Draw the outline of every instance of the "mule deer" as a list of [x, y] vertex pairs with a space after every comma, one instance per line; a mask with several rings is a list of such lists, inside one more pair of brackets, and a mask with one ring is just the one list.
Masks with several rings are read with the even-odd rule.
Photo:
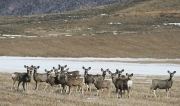
[[78, 70], [74, 71], [69, 71], [69, 67], [68, 69], [64, 69], [68, 66], [67, 65], [63, 66], [59, 65], [58, 64], [59, 68], [57, 68], [61, 70], [61, 72], [69, 74], [68, 75], [68, 77], [80, 77], [79, 73], [80, 73]]
[[[10, 89], [14, 89], [14, 86], [16, 81], [20, 81], [19, 80], [20, 77], [18, 76], [21, 76], [27, 73], [28, 72], [19, 73], [21, 72], [14, 72], [12, 75], [13, 85], [12, 83], [12, 88]], [[27, 68], [29, 69], [27, 70], [34, 70], [32, 69], [33, 65], [29, 66], [24, 65], [24, 68], [28, 69]], [[26, 83], [26, 88], [28, 85], [28, 83]]]
[[[88, 72], [91, 68], [92, 67], [86, 68], [84, 66], [82, 67], [84, 70], [84, 82], [87, 86], [86, 92], [87, 91], [89, 90], [91, 93], [91, 86], [93, 83], [94, 79], [92, 79], [98, 75], [96, 75], [88, 74]], [[98, 77], [98, 80], [102, 80], [103, 78], [100, 74]]]
[[103, 80], [105, 80], [105, 78], [107, 70], [103, 70], [103, 68], [101, 68], [101, 69]]
[[25, 90], [25, 83], [26, 85], [26, 89], [30, 88], [29, 87], [29, 83], [31, 82], [31, 78], [33, 69], [33, 66], [30, 67], [25, 65], [23, 66], [27, 69], [27, 73], [16, 73], [16, 72], [12, 74], [12, 77], [14, 81], [18, 81], [18, 85], [17, 92], [19, 90], [19, 86], [22, 81], [23, 83], [22, 84], [24, 92]]
[[69, 77], [74, 77], [74, 78], [78, 77], [78, 78], [82, 76], [80, 74], [79, 76], [79, 71], [70, 71], [69, 73], [69, 68], [67, 68], [67, 69], [63, 71], [63, 73], [67, 73], [68, 77], [71, 78]]
[[66, 85], [69, 86], [69, 96], [73, 90], [73, 87], [76, 87], [76, 93], [77, 91], [77, 87], [81, 88], [82, 89], [82, 93], [83, 95], [84, 88], [84, 84], [83, 80], [85, 79], [81, 78], [68, 78], [68, 74], [65, 74], [65, 77]]
[[122, 98], [122, 92], [124, 89], [124, 93], [126, 89], [128, 93], [128, 99], [130, 96], [130, 91], [132, 84], [131, 78], [133, 75], [133, 73], [131, 74], [126, 73], [127, 77], [128, 78], [122, 78], [124, 79], [118, 78], [116, 78], [117, 73], [113, 73], [110, 71], [109, 70], [109, 74], [111, 74], [112, 82], [113, 82], [116, 89], [117, 99], [119, 96], [119, 92]]
[[111, 85], [111, 81], [107, 80], [98, 80], [98, 75], [92, 79], [95, 81], [93, 81], [94, 85], [97, 89], [97, 96], [99, 96], [99, 92], [104, 89], [107, 88], [108, 90], [108, 98], [110, 95]]
[[[47, 78], [46, 82], [50, 84], [52, 88], [53, 88], [54, 88], [54, 84], [55, 85], [61, 84], [60, 83], [58, 79], [57, 76], [52, 76], [52, 74], [53, 70], [48, 71], [48, 70], [45, 69], [46, 74], [47, 72], [46, 76], [47, 74]], [[47, 87], [47, 86], [43, 89], [45, 90]], [[52, 89], [52, 90], [53, 90], [53, 89]]]
[[172, 72], [172, 74], [169, 70], [167, 71], [170, 75], [170, 78], [165, 80], [156, 79], [152, 79], [151, 86], [150, 85], [150, 90], [153, 90], [153, 93], [155, 97], [157, 97], [155, 92], [157, 88], [162, 89], [166, 89], [166, 96], [168, 99], [169, 91], [169, 90], [172, 86], [173, 82], [172, 78], [176, 72], [177, 71]]
[[121, 74], [123, 73], [121, 72], [124, 72], [124, 69], [121, 70], [121, 71], [117, 69], [116, 68], [116, 72], [118, 75], [119, 80], [121, 77], [121, 79], [126, 78], [126, 76]]
[[[37, 73], [37, 71], [40, 67], [41, 66], [36, 66], [38, 67], [34, 66], [34, 72], [33, 77], [36, 84], [35, 90], [39, 90], [38, 89], [39, 82], [46, 82], [47, 80], [47, 74], [45, 73]], [[47, 82], [46, 85], [47, 87]], [[44, 88], [45, 90], [45, 87]]]

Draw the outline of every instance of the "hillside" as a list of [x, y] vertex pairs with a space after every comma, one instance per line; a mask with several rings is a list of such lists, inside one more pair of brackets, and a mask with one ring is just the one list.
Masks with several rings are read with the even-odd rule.
[[144, 57], [155, 58], [180, 58], [180, 41], [179, 32], [180, 34], [179, 26], [173, 24], [180, 22], [180, 7], [175, 4], [180, 4], [178, 0], [174, 0], [170, 2], [167, 0], [129, 0], [122, 3], [118, 3], [96, 7], [91, 9], [77, 11], [73, 11], [62, 13], [37, 15], [9, 17], [9, 16], [0, 17], [0, 36], [1, 40], [0, 45], [1, 50], [0, 55], [2, 56], [6, 55], [11, 56], [31, 56], [70, 57], [129, 57], [140, 58]]
[[98, 6], [110, 4], [119, 2], [126, 1], [124, 0], [89, 0], [1, 0], [0, 3], [0, 16], [6, 16], [10, 15], [21, 16], [28, 15], [43, 14], [56, 13], [72, 11], [77, 10], [81, 10], [90, 8]]

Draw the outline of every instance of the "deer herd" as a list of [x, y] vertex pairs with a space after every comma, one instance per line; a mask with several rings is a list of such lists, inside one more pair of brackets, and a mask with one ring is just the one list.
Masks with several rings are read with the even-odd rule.
[[[99, 93], [104, 91], [102, 90], [106, 88], [108, 91], [108, 98], [110, 95], [110, 93], [113, 88], [112, 85], [113, 83], [115, 88], [117, 98], [119, 98], [119, 93], [122, 99], [122, 95], [126, 90], [129, 98], [132, 85], [133, 85], [132, 76], [133, 78], [133, 73], [130, 74], [126, 73], [126, 75], [123, 75], [124, 69], [120, 70], [116, 69], [114, 73], [109, 70], [110, 69], [103, 70], [105, 69], [101, 68], [102, 75], [96, 74], [98, 75], [88, 74], [89, 70], [91, 70], [91, 67], [85, 68], [83, 65], [82, 68], [84, 71], [84, 76], [81, 76], [79, 71], [69, 71], [69, 67], [68, 69], [66, 64], [65, 66], [58, 65], [58, 68], [53, 67], [50, 71], [45, 69], [45, 73], [38, 73], [38, 68], [39, 70], [40, 66], [32, 66], [34, 65], [28, 66], [24, 65], [24, 68], [26, 68], [27, 72], [19, 73], [21, 72], [15, 72], [12, 74], [12, 78], [13, 82], [12, 88], [15, 89], [15, 85], [14, 87], [16, 81], [18, 82], [17, 91], [19, 90], [19, 86], [22, 82], [22, 86], [24, 91], [29, 89], [29, 83], [31, 83], [33, 76], [33, 78], [35, 82], [35, 90], [38, 90], [38, 86], [40, 82], [44, 82], [47, 84], [44, 88], [45, 91], [48, 85], [52, 85], [52, 93], [54, 90], [54, 85], [59, 85], [61, 93], [67, 93], [71, 94], [74, 88], [76, 91], [81, 91], [82, 95], [84, 95], [85, 84], [86, 86], [86, 91], [87, 91], [91, 92], [91, 88], [93, 84], [96, 88], [97, 90], [97, 96], [99, 96]], [[176, 72], [177, 71], [172, 72], [168, 71], [169, 75], [170, 73], [170, 78], [165, 80], [157, 79], [153, 79], [151, 80], [150, 91], [153, 91], [154, 96], [157, 97], [155, 92], [157, 88], [161, 89], [165, 89], [167, 94], [167, 98], [169, 95], [169, 90], [172, 86], [173, 82], [172, 78]], [[110, 80], [106, 79], [106, 73], [109, 73], [112, 79], [113, 80]]]

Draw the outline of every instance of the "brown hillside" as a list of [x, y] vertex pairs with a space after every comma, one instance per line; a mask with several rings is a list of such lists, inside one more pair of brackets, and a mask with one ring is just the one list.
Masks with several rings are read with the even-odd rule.
[[[31, 16], [15, 17], [0, 17], [0, 56], [37, 56], [78, 57], [140, 57], [163, 58], [180, 58], [179, 52], [180, 48], [180, 43], [179, 32], [180, 34], [179, 26], [172, 25], [168, 25], [168, 23], [173, 23], [180, 22], [180, 7], [175, 4], [179, 4], [179, 0], [174, 0], [170, 2], [169, 0], [129, 0], [126, 2], [103, 6], [86, 10], [76, 11], [60, 14], [52, 14]], [[11, 40], [11, 35], [22, 35], [24, 36], [12, 38]], [[26, 38], [29, 36], [36, 36], [33, 38]], [[4, 36], [4, 34], [9, 35], [9, 36]]]

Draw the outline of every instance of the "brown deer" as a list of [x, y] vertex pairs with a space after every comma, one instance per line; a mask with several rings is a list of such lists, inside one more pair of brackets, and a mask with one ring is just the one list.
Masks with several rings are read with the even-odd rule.
[[[40, 82], [46, 82], [47, 82], [47, 78], [47, 73], [37, 73], [37, 71], [40, 67], [41, 66], [36, 66], [38, 67], [34, 66], [34, 72], [33, 77], [36, 84], [35, 90], [38, 90], [38, 86]], [[46, 86], [44, 88], [44, 90], [47, 85], [47, 83], [46, 84]]]
[[171, 72], [168, 70], [167, 72], [170, 74], [170, 78], [165, 80], [157, 79], [152, 79], [151, 83], [150, 90], [153, 90], [153, 93], [155, 97], [157, 97], [155, 92], [157, 88], [162, 89], [166, 89], [166, 97], [168, 98], [170, 88], [172, 87], [173, 82], [172, 78], [176, 72], [177, 71]]
[[[26, 85], [26, 89], [30, 88], [29, 87], [29, 83], [31, 82], [32, 73], [33, 69], [33, 66], [30, 67], [25, 65], [23, 66], [27, 69], [27, 73], [17, 74], [15, 74], [16, 78], [18, 74], [18, 80], [17, 80], [18, 82], [18, 86], [17, 91], [19, 91], [19, 86], [22, 81], [23, 90], [25, 91], [25, 83]], [[14, 77], [13, 76], [13, 78], [14, 78]]]
[[72, 92], [74, 87], [76, 87], [76, 93], [77, 91], [77, 87], [81, 88], [82, 92], [83, 95], [84, 93], [83, 94], [84, 90], [84, 81], [83, 80], [85, 79], [81, 78], [68, 78], [68, 74], [65, 74], [65, 81], [67, 86], [69, 86], [69, 96]]
[[110, 97], [111, 85], [111, 81], [107, 80], [98, 80], [98, 76], [100, 75], [98, 75], [92, 79], [95, 81], [93, 81], [95, 88], [96, 86], [97, 92], [97, 96], [99, 96], [100, 91], [106, 88], [108, 89], [108, 97]]
[[65, 69], [67, 66], [66, 64], [65, 66], [57, 65], [59, 66], [58, 69], [60, 69], [60, 72], [67, 73], [68, 75], [68, 77], [79, 77], [82, 76], [78, 73], [80, 73], [78, 70], [74, 71], [69, 71], [69, 68]]
[[[86, 92], [87, 91], [89, 90], [91, 93], [91, 86], [93, 83], [94, 79], [92, 79], [98, 75], [96, 75], [88, 74], [88, 72], [91, 68], [92, 67], [86, 68], [84, 66], [82, 67], [84, 70], [84, 82], [87, 86]], [[103, 78], [100, 74], [98, 77], [98, 80], [103, 80]]]

